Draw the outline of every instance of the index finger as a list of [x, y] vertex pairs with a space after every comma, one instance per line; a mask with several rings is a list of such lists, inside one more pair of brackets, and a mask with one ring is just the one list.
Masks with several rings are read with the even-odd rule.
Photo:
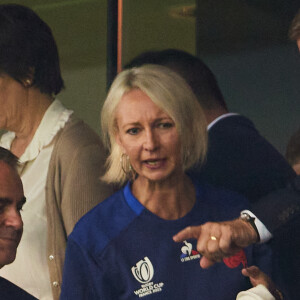
[[189, 226], [177, 233], [177, 234], [173, 236], [173, 240], [176, 242], [181, 242], [185, 240], [193, 238], [197, 240], [201, 233], [201, 226]]

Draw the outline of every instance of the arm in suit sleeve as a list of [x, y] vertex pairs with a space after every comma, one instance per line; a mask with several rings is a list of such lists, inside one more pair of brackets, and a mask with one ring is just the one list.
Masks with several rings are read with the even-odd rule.
[[263, 223], [267, 228], [273, 235], [275, 238], [278, 233], [285, 231], [288, 232], [296, 223], [299, 224], [300, 222], [300, 176], [297, 176], [290, 182], [286, 188], [275, 191], [261, 198], [256, 202], [252, 204], [251, 210]]

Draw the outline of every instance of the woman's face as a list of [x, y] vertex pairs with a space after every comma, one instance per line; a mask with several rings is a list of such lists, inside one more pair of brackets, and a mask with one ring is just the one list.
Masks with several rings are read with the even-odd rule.
[[182, 172], [181, 151], [181, 146], [178, 133], [174, 121], [149, 98], [145, 93], [138, 89], [134, 89], [123, 96], [116, 110], [116, 118], [118, 129], [116, 136], [116, 140], [123, 150], [129, 157], [131, 164], [135, 171], [139, 174], [139, 178], [143, 178], [153, 181], [161, 181], [178, 174], [178, 172]]
[[0, 74], [0, 128], [15, 131], [17, 125], [20, 119], [23, 110], [23, 106], [26, 102], [26, 88], [20, 83], [15, 80], [9, 76], [4, 74]]

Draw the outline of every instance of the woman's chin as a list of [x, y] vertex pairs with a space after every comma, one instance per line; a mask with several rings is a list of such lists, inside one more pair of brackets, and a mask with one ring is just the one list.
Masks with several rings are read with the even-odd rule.
[[178, 178], [177, 176], [175, 177], [175, 172], [168, 171], [164, 170], [153, 170], [150, 172], [142, 172], [142, 173], [138, 175], [138, 178], [152, 182], [158, 182], [156, 183], [163, 182], [174, 181], [174, 178]]

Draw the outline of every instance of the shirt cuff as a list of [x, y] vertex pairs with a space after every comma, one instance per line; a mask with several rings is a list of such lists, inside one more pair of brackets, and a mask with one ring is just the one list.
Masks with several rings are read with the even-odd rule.
[[248, 300], [252, 299], [271, 300], [275, 300], [275, 298], [264, 285], [261, 284], [257, 285], [257, 286], [246, 291], [243, 291], [238, 294], [236, 300]]
[[250, 211], [248, 210], [243, 210], [242, 213], [246, 213], [250, 215], [250, 216], [255, 218], [254, 222], [256, 227], [257, 227], [258, 233], [259, 233], [260, 241], [259, 243], [264, 243], [268, 241], [272, 238], [272, 235], [262, 222]]

